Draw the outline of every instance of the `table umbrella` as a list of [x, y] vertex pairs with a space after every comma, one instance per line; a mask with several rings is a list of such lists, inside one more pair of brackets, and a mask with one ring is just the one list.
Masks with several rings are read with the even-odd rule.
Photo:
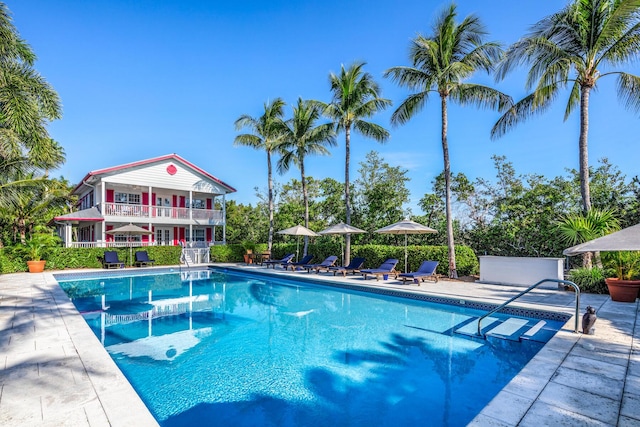
[[144, 235], [148, 235], [153, 234], [153, 232], [138, 226], [131, 224], [123, 226], [107, 231], [106, 230], [106, 234], [116, 235], [117, 234], [124, 235], [128, 237], [128, 241], [130, 250], [130, 265], [132, 265], [132, 246], [130, 240], [130, 236]]
[[[276, 232], [277, 234], [281, 234], [297, 236], [318, 236], [318, 234], [311, 230], [305, 227], [300, 225], [295, 225], [297, 226], [292, 227]], [[296, 262], [298, 259], [299, 237], [297, 240], [296, 253]]]
[[405, 273], [408, 273], [407, 266], [407, 246], [408, 234], [416, 234], [437, 233], [437, 230], [428, 227], [410, 220], [403, 220], [385, 227], [375, 230], [375, 232], [385, 234], [405, 234]]
[[564, 250], [563, 254], [569, 256], [587, 252], [625, 251], [636, 251], [640, 250], [640, 223], [626, 228], [621, 230], [569, 248]]
[[[323, 235], [338, 235], [355, 234], [366, 233], [366, 231], [352, 226], [344, 223], [338, 223], [323, 230], [317, 233]], [[342, 240], [340, 240], [342, 257], [342, 266], [348, 265], [345, 262], [343, 249]]]

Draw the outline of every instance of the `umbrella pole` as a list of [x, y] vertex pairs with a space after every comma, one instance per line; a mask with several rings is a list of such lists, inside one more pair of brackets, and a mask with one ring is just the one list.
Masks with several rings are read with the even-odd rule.
[[408, 272], [407, 267], [408, 269], [407, 264], [408, 257], [407, 254], [407, 243], [408, 239], [407, 236], [408, 236], [405, 232], [405, 273], [407, 273]]

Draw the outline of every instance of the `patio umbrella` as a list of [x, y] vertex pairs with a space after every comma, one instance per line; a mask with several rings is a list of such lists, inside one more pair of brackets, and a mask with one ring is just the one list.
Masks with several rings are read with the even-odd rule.
[[[297, 226], [292, 227], [276, 232], [277, 234], [281, 234], [297, 236], [318, 236], [318, 234], [309, 229], [305, 227], [300, 225], [295, 225]], [[297, 240], [296, 253], [296, 262], [298, 259], [299, 237]]]
[[569, 256], [587, 252], [625, 251], [640, 251], [640, 224], [635, 225], [596, 239], [583, 243], [577, 245], [564, 250], [563, 254]]
[[[323, 235], [338, 235], [355, 234], [366, 233], [366, 231], [352, 226], [344, 223], [338, 223], [323, 230], [317, 233]], [[342, 240], [340, 240], [342, 257], [342, 265], [348, 265], [345, 262]]]
[[153, 232], [138, 226], [131, 224], [123, 226], [107, 231], [106, 230], [106, 234], [114, 235], [118, 234], [127, 236], [127, 238], [130, 250], [130, 265], [132, 265], [132, 246], [130, 240], [130, 236], [147, 235], [153, 234]]
[[403, 220], [385, 227], [375, 230], [375, 232], [385, 234], [405, 234], [405, 274], [407, 271], [407, 246], [408, 234], [416, 234], [437, 233], [437, 230], [428, 227], [410, 220]]

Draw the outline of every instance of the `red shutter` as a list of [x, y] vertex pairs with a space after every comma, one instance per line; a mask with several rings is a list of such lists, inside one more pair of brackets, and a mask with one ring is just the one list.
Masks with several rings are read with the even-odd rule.
[[211, 198], [207, 198], [206, 201], [206, 209], [211, 210], [212, 208], [212, 200]]
[[[174, 207], [174, 208], [178, 206], [178, 200], [177, 195], [173, 195], [172, 197], [173, 201], [172, 202], [172, 207]], [[176, 209], [173, 209], [172, 212], [172, 217], [175, 218], [177, 217], [177, 213]], [[174, 234], [174, 239], [177, 239], [177, 237], [175, 233]]]
[[[114, 236], [110, 234], [106, 234], [106, 241], [109, 242], [113, 242], [114, 238]], [[115, 227], [112, 225], [106, 225], [106, 227], [105, 231], [109, 231], [113, 229]]]
[[[144, 234], [144, 235], [141, 236], [142, 243], [143, 242], [148, 242], [149, 240], [149, 235]], [[143, 226], [141, 227], [145, 229], [148, 230], [148, 226]]]
[[180, 233], [180, 240], [184, 241], [185, 239], [185, 229], [186, 228], [182, 227], [179, 229]]
[[178, 241], [179, 240], [178, 229], [177, 227], [174, 227], [173, 235], [174, 237], [174, 246], [179, 244]]
[[114, 201], [114, 190], [112, 189], [107, 189], [106, 192], [106, 202], [109, 203], [113, 203]]
[[[152, 193], [152, 201], [151, 205], [156, 205], [157, 203], [156, 193]], [[152, 212], [152, 216], [155, 217], [157, 216], [157, 209], [155, 208], [153, 208]]]
[[182, 208], [186, 207], [185, 196], [180, 196], [180, 207]]
[[149, 205], [149, 194], [147, 192], [143, 192], [142, 195], [142, 205], [147, 206]]
[[207, 229], [206, 227], [206, 240], [208, 243], [212, 241], [212, 230], [209, 226]]

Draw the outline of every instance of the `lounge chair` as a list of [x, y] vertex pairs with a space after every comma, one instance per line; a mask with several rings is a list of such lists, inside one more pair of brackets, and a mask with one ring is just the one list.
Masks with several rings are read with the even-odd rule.
[[352, 261], [346, 266], [329, 267], [331, 268], [328, 270], [333, 272], [334, 276], [338, 273], [342, 273], [345, 278], [348, 273], [354, 274], [359, 273], [366, 259], [362, 257], [357, 257], [352, 259]]
[[308, 264], [301, 266], [308, 271], [306, 272], [310, 273], [311, 270], [315, 270], [318, 274], [320, 270], [324, 270], [328, 271], [330, 267], [332, 267], [335, 263], [336, 262], [338, 257], [333, 255], [328, 257], [321, 263], [315, 264]]
[[263, 264], [265, 264], [268, 269], [270, 265], [271, 266], [275, 269], [276, 264], [277, 265], [282, 265], [282, 267], [286, 269], [286, 265], [289, 264], [295, 255], [296, 254], [292, 253], [287, 255], [281, 259], [277, 260], [272, 260], [264, 261]]
[[305, 256], [299, 261], [297, 262], [291, 262], [284, 266], [286, 270], [290, 267], [292, 271], [296, 270], [299, 267], [303, 267], [303, 266], [308, 264], [312, 260], [314, 256], [309, 254]]
[[436, 261], [424, 261], [416, 271], [407, 273], [401, 273], [396, 275], [396, 279], [403, 281], [403, 285], [407, 280], [412, 280], [416, 281], [419, 286], [420, 281], [424, 281], [428, 279], [438, 282], [438, 278], [436, 274], [436, 269], [439, 263]]
[[375, 269], [371, 269], [361, 270], [361, 273], [366, 281], [368, 275], [372, 275], [376, 277], [376, 280], [379, 280], [380, 276], [387, 276], [396, 274], [395, 269], [396, 266], [399, 261], [398, 259], [388, 259], [379, 266], [379, 267]]
[[135, 254], [135, 261], [134, 265], [138, 267], [152, 265], [156, 262], [153, 260], [149, 259], [147, 251], [137, 251]]
[[102, 258], [103, 268], [109, 269], [110, 268], [124, 268], [124, 262], [120, 261], [118, 257], [118, 253], [115, 251], [104, 251], [104, 257]]

